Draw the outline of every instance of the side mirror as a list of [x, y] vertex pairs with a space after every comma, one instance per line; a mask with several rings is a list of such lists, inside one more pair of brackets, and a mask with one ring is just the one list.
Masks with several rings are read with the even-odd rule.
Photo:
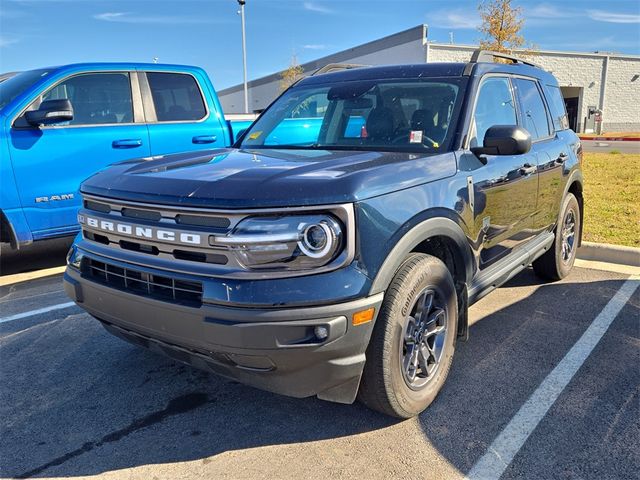
[[73, 120], [73, 108], [69, 99], [59, 99], [57, 100], [48, 100], [41, 103], [38, 110], [28, 111], [25, 114], [25, 118], [28, 124], [32, 126], [37, 127], [44, 125], [52, 125]]
[[482, 147], [472, 147], [471, 150], [475, 155], [517, 155], [524, 154], [530, 151], [531, 147], [531, 137], [528, 131], [518, 126], [512, 125], [495, 125], [487, 130], [484, 139]]

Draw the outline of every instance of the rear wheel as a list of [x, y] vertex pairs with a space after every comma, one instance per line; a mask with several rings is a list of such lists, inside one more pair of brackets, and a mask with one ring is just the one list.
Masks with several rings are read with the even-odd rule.
[[543, 278], [554, 281], [559, 280], [567, 276], [572, 269], [575, 261], [581, 224], [580, 210], [578, 202], [575, 196], [571, 193], [567, 193], [562, 205], [561, 213], [555, 233], [555, 239], [552, 247], [544, 254], [532, 263], [533, 267], [536, 274]]
[[445, 382], [453, 358], [457, 319], [457, 299], [452, 277], [446, 266], [437, 258], [422, 254], [413, 254], [407, 259], [394, 278], [386, 294], [367, 352], [367, 358], [359, 393], [359, 400], [370, 408], [398, 418], [407, 418], [417, 415], [430, 405]]

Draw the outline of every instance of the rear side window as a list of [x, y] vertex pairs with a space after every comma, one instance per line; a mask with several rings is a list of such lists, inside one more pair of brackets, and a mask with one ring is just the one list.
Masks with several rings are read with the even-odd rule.
[[532, 140], [547, 137], [551, 134], [546, 108], [539, 89], [536, 82], [534, 81], [517, 78], [514, 82], [521, 106], [523, 127], [528, 130], [531, 135]]
[[205, 104], [195, 78], [188, 74], [148, 72], [147, 77], [155, 107], [157, 120], [161, 122], [174, 121], [193, 121], [203, 119], [206, 114]]
[[546, 85], [546, 90], [549, 95], [549, 101], [554, 127], [556, 131], [567, 129], [569, 128], [569, 123], [563, 96], [559, 87], [551, 85]]
[[48, 91], [28, 108], [36, 109], [41, 102], [46, 100], [69, 99], [73, 107], [74, 117], [67, 125], [92, 125], [129, 123], [133, 122], [132, 97], [129, 76], [127, 72], [117, 72], [113, 73], [95, 73], [76, 75], [63, 81]]

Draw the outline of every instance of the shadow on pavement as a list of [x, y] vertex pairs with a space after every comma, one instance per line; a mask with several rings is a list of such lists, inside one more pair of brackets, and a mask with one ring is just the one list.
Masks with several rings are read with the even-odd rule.
[[73, 237], [66, 237], [64, 238], [40, 241], [17, 250], [11, 250], [7, 244], [3, 244], [0, 253], [0, 274], [1, 276], [27, 272], [60, 266], [64, 266], [66, 262], [66, 255], [73, 241]]
[[[85, 476], [137, 466], [203, 459], [226, 452], [265, 446], [334, 439], [382, 429], [398, 423], [358, 405], [337, 405], [313, 399], [297, 400], [259, 391], [173, 362], [105, 335], [98, 323], [80, 314], [61, 321], [37, 336], [19, 335], [3, 343], [0, 407], [3, 425], [0, 439], [1, 475], [6, 476]], [[516, 411], [594, 319], [582, 312], [599, 312], [621, 284], [621, 280], [575, 283], [564, 282], [539, 286], [537, 292], [501, 310], [487, 314], [472, 326], [470, 342], [459, 344], [449, 379], [436, 402], [417, 420], [427, 440], [458, 470], [466, 473]], [[533, 273], [525, 272], [509, 285], [513, 286], [534, 284]], [[389, 444], [388, 455], [396, 455], [403, 447]]]

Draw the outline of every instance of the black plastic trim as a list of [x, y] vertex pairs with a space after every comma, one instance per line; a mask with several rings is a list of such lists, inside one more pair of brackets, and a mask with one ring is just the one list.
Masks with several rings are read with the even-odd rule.
[[417, 245], [430, 238], [437, 236], [444, 236], [454, 241], [458, 248], [459, 253], [463, 256], [463, 261], [466, 268], [465, 280], [468, 284], [473, 276], [473, 267], [474, 263], [467, 238], [460, 226], [450, 219], [442, 217], [427, 219], [410, 230], [398, 241], [385, 260], [374, 280], [369, 294], [373, 295], [385, 291], [399, 268], [408, 255]]
[[520, 272], [536, 259], [547, 251], [553, 243], [555, 236], [552, 232], [543, 232], [521, 248], [512, 252], [512, 253], [485, 270], [481, 271], [473, 280], [469, 289], [469, 305], [471, 305], [512, 278]]

